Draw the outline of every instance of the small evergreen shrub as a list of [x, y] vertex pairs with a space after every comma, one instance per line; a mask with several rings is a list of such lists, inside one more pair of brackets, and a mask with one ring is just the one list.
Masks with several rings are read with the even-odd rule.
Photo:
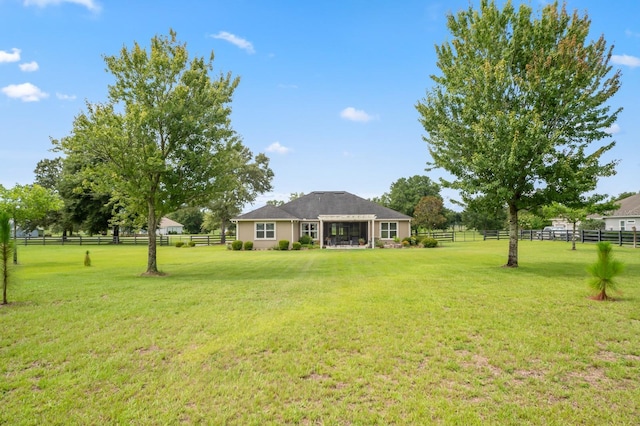
[[231, 247], [232, 245], [232, 250], [237, 251], [242, 250], [243, 246], [243, 241], [239, 240], [236, 240], [232, 242]]
[[244, 242], [244, 250], [249, 251], [253, 250], [253, 245], [254, 245], [253, 241], [248, 241]]
[[303, 245], [307, 245], [312, 244], [312, 238], [308, 235], [305, 234], [300, 237], [299, 242]]
[[91, 266], [91, 263], [90, 254], [89, 250], [87, 250], [85, 255], [84, 262], [84, 266]]
[[406, 248], [410, 246], [411, 245], [409, 241], [405, 240], [403, 240], [402, 243], [403, 248]]
[[175, 246], [179, 248], [184, 246], [184, 242], [180, 241], [179, 241], [175, 243]]
[[439, 242], [435, 239], [430, 237], [425, 237], [427, 238], [422, 239], [421, 244], [422, 242], [423, 247], [428, 248], [432, 248], [437, 247], [438, 243]]
[[285, 251], [289, 249], [289, 240], [281, 240], [278, 242], [278, 246], [279, 250], [281, 250]]
[[376, 239], [375, 244], [376, 247], [379, 248], [384, 248], [384, 242], [382, 240], [378, 239]]
[[189, 247], [195, 247], [196, 243], [195, 241], [189, 241], [188, 244]]
[[294, 242], [292, 245], [292, 250], [300, 250], [302, 246], [303, 245], [299, 242]]
[[607, 290], [617, 291], [617, 282], [616, 277], [623, 271], [624, 267], [623, 263], [613, 258], [612, 251], [612, 245], [608, 242], [603, 242], [596, 243], [598, 259], [597, 262], [587, 268], [592, 277], [589, 281], [590, 286], [598, 293], [592, 297], [595, 300], [599, 300], [603, 301], [613, 299], [607, 294]]

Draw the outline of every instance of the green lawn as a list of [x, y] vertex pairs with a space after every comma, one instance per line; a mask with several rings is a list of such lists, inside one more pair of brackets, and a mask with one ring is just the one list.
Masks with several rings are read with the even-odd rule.
[[[0, 307], [0, 424], [341, 424], [638, 424], [640, 410], [640, 249], [614, 247], [614, 254], [627, 265], [615, 303], [590, 301], [585, 267], [596, 260], [595, 245], [579, 245], [575, 253], [566, 242], [521, 241], [519, 270], [505, 269], [507, 241], [449, 243], [436, 249], [333, 250], [232, 252], [221, 247], [159, 248], [159, 265], [167, 277], [140, 277], [146, 266], [146, 247], [19, 247], [20, 264], [14, 271], [15, 282], [9, 288], [10, 305]], [[84, 250], [91, 249], [92, 267], [83, 266]]]

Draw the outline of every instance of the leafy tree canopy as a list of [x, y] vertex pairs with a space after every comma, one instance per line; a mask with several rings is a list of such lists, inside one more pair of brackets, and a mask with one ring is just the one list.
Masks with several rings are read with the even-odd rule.
[[447, 220], [443, 213], [443, 202], [441, 198], [436, 196], [425, 196], [420, 199], [414, 210], [414, 221], [416, 226], [425, 228], [429, 230], [436, 229], [445, 224]]
[[108, 100], [104, 103], [87, 103], [86, 111], [77, 116], [74, 122], [72, 135], [59, 141], [59, 148], [68, 155], [77, 155], [95, 159], [92, 163], [84, 163], [83, 175], [88, 178], [93, 190], [98, 193], [111, 193], [128, 215], [135, 214], [146, 219], [149, 238], [147, 274], [157, 274], [155, 231], [161, 217], [186, 205], [203, 205], [224, 190], [224, 178], [229, 172], [229, 158], [233, 156], [237, 139], [230, 123], [232, 94], [240, 81], [229, 73], [213, 78], [209, 75], [213, 68], [213, 52], [208, 60], [200, 57], [190, 59], [185, 45], [177, 41], [175, 32], [171, 30], [168, 37], [154, 36], [147, 51], [136, 42], [130, 50], [123, 46], [119, 56], [104, 56], [108, 72], [114, 76], [116, 82], [108, 87]]
[[419, 175], [415, 175], [408, 178], [401, 178], [391, 184], [389, 193], [385, 193], [379, 198], [373, 199], [373, 201], [412, 217], [414, 214], [414, 210], [422, 198], [426, 196], [433, 196], [440, 197], [440, 186], [428, 177]]
[[494, 1], [482, 0], [478, 11], [471, 8], [447, 17], [452, 40], [436, 47], [440, 75], [432, 76], [434, 84], [423, 100], [416, 105], [432, 159], [431, 166], [443, 168], [453, 175], [454, 179], [444, 184], [459, 191], [465, 202], [480, 196], [488, 198], [496, 205], [506, 205], [509, 213], [510, 244], [507, 266], [518, 267], [518, 212], [557, 202], [576, 208], [584, 203], [584, 194], [594, 190], [600, 177], [614, 174], [616, 161], [601, 163], [602, 156], [614, 146], [614, 141], [596, 147], [593, 143], [609, 137], [607, 130], [615, 122], [621, 109], [611, 110], [610, 101], [620, 86], [620, 71], [611, 74], [610, 60], [612, 48], [608, 47], [603, 37], [593, 40], [589, 38], [590, 21], [587, 15], [570, 14], [556, 3], [544, 5], [539, 18], [534, 17], [530, 6], [524, 3], [517, 8], [508, 0], [501, 11]]

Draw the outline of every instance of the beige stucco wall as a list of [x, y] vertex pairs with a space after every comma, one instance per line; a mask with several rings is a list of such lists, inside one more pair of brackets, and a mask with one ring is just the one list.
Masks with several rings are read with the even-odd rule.
[[280, 221], [266, 220], [257, 222], [275, 222], [275, 238], [266, 240], [261, 239], [256, 241], [255, 236], [255, 222], [251, 221], [237, 221], [237, 240], [254, 242], [254, 249], [258, 250], [271, 249], [278, 246], [278, 242], [281, 240], [288, 240], [290, 249], [293, 242], [298, 241], [300, 232], [300, 226], [298, 221]]
[[605, 230], [609, 230], [618, 231], [622, 228], [620, 222], [623, 221], [625, 222], [625, 231], [631, 231], [633, 226], [635, 226], [637, 230], [640, 229], [640, 217], [619, 217], [615, 218], [604, 218], [605, 224]]
[[[265, 220], [260, 222], [275, 222], [275, 238], [267, 240], [258, 240], [254, 239], [255, 235], [255, 222], [251, 221], [241, 221], [237, 222], [237, 240], [254, 242], [254, 249], [258, 250], [271, 249], [277, 246], [280, 240], [288, 240], [290, 244], [290, 249], [292, 243], [299, 240], [300, 236], [300, 221], [281, 221]], [[381, 222], [398, 222], [398, 237], [402, 239], [411, 235], [411, 227], [409, 221], [382, 220], [380, 221], [374, 221], [373, 238], [380, 238], [380, 227]]]
[[378, 221], [377, 219], [374, 224], [374, 238], [380, 238], [381, 232], [381, 223], [383, 222], [387, 223], [388, 222], [395, 222], [398, 224], [397, 231], [398, 236], [401, 240], [406, 237], [411, 237], [411, 226], [409, 221], [384, 220]]

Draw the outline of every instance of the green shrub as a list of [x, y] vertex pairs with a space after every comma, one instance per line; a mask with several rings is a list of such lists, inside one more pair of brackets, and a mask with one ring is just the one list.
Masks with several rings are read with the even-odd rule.
[[189, 247], [195, 247], [196, 243], [195, 241], [189, 241], [188, 244]]
[[380, 239], [376, 239], [375, 242], [375, 247], [380, 248], [384, 248], [384, 242]]
[[439, 242], [435, 239], [430, 237], [425, 237], [427, 238], [422, 239], [421, 244], [422, 242], [423, 247], [428, 248], [432, 248], [437, 247], [438, 243]]
[[184, 246], [184, 242], [180, 241], [179, 241], [175, 243], [175, 246], [179, 248]]
[[289, 240], [281, 240], [278, 242], [278, 246], [279, 250], [281, 250], [285, 251], [289, 249]]
[[243, 241], [239, 240], [236, 240], [231, 243], [232, 250], [237, 251], [242, 250], [243, 245]]
[[407, 247], [411, 246], [410, 241], [403, 240], [402, 242], [402, 246], [406, 248]]
[[244, 250], [249, 251], [253, 250], [253, 245], [254, 245], [253, 241], [248, 241], [244, 242]]
[[292, 250], [300, 250], [302, 246], [303, 245], [299, 242], [294, 242], [292, 245]]
[[308, 235], [305, 234], [300, 237], [299, 242], [303, 245], [307, 245], [312, 244], [312, 238]]
[[402, 240], [403, 244], [404, 247], [404, 243], [405, 241], [409, 243], [409, 245], [414, 246], [418, 245], [418, 241], [416, 237], [417, 236], [412, 236], [408, 237], [404, 237]]

